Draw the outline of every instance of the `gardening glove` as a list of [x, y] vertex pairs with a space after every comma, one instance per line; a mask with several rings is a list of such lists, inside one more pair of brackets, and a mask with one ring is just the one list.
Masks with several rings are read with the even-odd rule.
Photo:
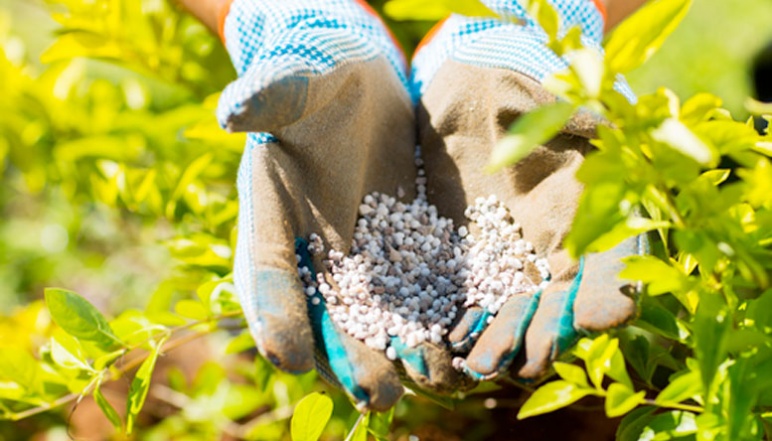
[[222, 14], [222, 35], [239, 77], [223, 91], [218, 108], [218, 121], [230, 131], [250, 131], [238, 175], [240, 208], [234, 273], [237, 291], [252, 334], [262, 355], [285, 372], [307, 372], [317, 361], [320, 372], [350, 395], [360, 409], [385, 410], [393, 405], [403, 393], [397, 367], [421, 387], [440, 390], [459, 376], [452, 368], [448, 351], [428, 345], [416, 348], [392, 365], [381, 352], [375, 351], [341, 331], [332, 322], [319, 292], [306, 294], [299, 278], [298, 264], [311, 266], [306, 243], [299, 239], [317, 232], [328, 248], [349, 252], [359, 205], [366, 194], [376, 192], [414, 196], [414, 109], [406, 86], [405, 63], [382, 23], [362, 3], [352, 0], [234, 0]]
[[[462, 353], [471, 349], [464, 363], [464, 370], [475, 379], [490, 379], [511, 368], [515, 376], [524, 381], [537, 379], [547, 372], [550, 362], [573, 343], [578, 333], [605, 330], [625, 324], [636, 315], [635, 287], [617, 279], [622, 257], [642, 252], [643, 242], [631, 238], [608, 252], [586, 256], [576, 263], [561, 246], [570, 227], [582, 189], [574, 175], [591, 147], [588, 140], [593, 136], [599, 119], [584, 111], [572, 119], [560, 134], [517, 164], [493, 175], [483, 172], [494, 147], [517, 117], [556, 99], [539, 84], [547, 76], [568, 66], [566, 62], [546, 47], [547, 36], [514, 0], [487, 0], [483, 3], [509, 21], [450, 16], [414, 56], [412, 79], [415, 94], [420, 96], [417, 119], [428, 179], [427, 196], [443, 215], [451, 217], [458, 225], [465, 224], [464, 209], [478, 198], [494, 195], [510, 209], [524, 236], [549, 263], [552, 278], [545, 288], [511, 298], [495, 315], [475, 307], [466, 312], [449, 336], [453, 349]], [[590, 0], [557, 0], [552, 2], [560, 14], [563, 33], [573, 26], [581, 26], [583, 44], [600, 50], [603, 22], [601, 10]], [[632, 99], [632, 93], [623, 82], [617, 83], [616, 90]], [[525, 271], [537, 274], [533, 267]]]

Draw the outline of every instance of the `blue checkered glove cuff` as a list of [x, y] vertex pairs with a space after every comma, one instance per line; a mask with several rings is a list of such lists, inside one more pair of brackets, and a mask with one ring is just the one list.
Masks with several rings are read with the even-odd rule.
[[[281, 54], [298, 54], [317, 62], [315, 68], [321, 72], [344, 63], [370, 60], [381, 54], [385, 55], [406, 84], [406, 63], [403, 55], [395, 44], [393, 39], [379, 19], [359, 3], [353, 0], [234, 0], [225, 19], [223, 34], [226, 46], [237, 72], [241, 77], [253, 63], [269, 62], [271, 58]], [[362, 36], [360, 45], [348, 44], [342, 47], [336, 39], [325, 38], [329, 31], [344, 29]]]
[[[529, 16], [518, 2], [513, 0], [483, 0], [488, 7], [509, 20], [518, 19], [523, 24], [517, 24], [498, 19], [482, 19], [451, 15], [433, 36], [414, 56], [411, 77], [413, 97], [420, 97], [439, 68], [449, 59], [466, 64], [482, 67], [509, 69], [529, 76], [541, 82], [549, 74], [565, 69], [569, 64], [566, 60], [559, 57], [546, 46], [547, 36], [541, 27]], [[573, 26], [579, 26], [582, 30], [582, 40], [585, 46], [602, 51], [604, 17], [591, 0], [554, 0], [553, 4], [561, 18], [561, 32], [565, 32]], [[634, 95], [624, 80], [620, 80], [616, 88], [633, 101]]]

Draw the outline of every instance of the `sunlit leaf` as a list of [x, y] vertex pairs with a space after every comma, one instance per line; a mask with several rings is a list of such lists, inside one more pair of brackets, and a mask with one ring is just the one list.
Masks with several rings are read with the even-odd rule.
[[574, 107], [570, 104], [563, 102], [559, 102], [542, 106], [522, 116], [513, 124], [508, 133], [494, 148], [489, 164], [486, 169], [489, 172], [494, 172], [504, 167], [515, 163], [524, 158], [536, 148], [548, 141], [559, 132], [574, 112]]
[[683, 154], [691, 158], [700, 164], [705, 165], [709, 165], [717, 163], [718, 157], [718, 153], [694, 134], [691, 130], [678, 120], [673, 118], [668, 118], [656, 129], [651, 132], [651, 136], [658, 141], [664, 143]]
[[676, 404], [698, 395], [702, 392], [702, 384], [699, 372], [694, 371], [690, 371], [673, 379], [656, 397], [655, 402], [660, 405]]
[[692, 324], [693, 329], [694, 349], [696, 354], [703, 383], [703, 393], [708, 393], [716, 376], [720, 364], [724, 362], [726, 355], [726, 337], [732, 325], [728, 309], [717, 293], [711, 293], [702, 296]]
[[154, 345], [152, 350], [140, 366], [131, 383], [127, 399], [126, 433], [131, 434], [134, 428], [139, 413], [143, 408], [150, 386], [151, 378], [160, 352], [166, 339], [161, 339]]
[[24, 388], [30, 388], [35, 381], [37, 370], [37, 361], [30, 353], [23, 349], [10, 347], [2, 347], [0, 350], [0, 379], [13, 382]]
[[525, 2], [526, 6], [526, 10], [531, 17], [539, 24], [549, 37], [552, 40], [557, 39], [560, 28], [560, 18], [556, 9], [546, 0], [529, 0]]
[[356, 421], [355, 426], [351, 428], [351, 433], [347, 436], [347, 440], [352, 441], [367, 441], [368, 437], [368, 428], [370, 416], [370, 412], [361, 415]]
[[57, 61], [79, 57], [110, 58], [120, 58], [123, 54], [120, 48], [116, 45], [114, 41], [107, 40], [103, 36], [88, 32], [82, 31], [68, 33], [59, 37], [52, 46], [43, 53], [40, 58], [42, 63], [52, 63]]
[[203, 321], [206, 320], [209, 314], [205, 307], [198, 301], [186, 299], [178, 301], [175, 307], [175, 312], [184, 317], [199, 321]]
[[391, 425], [394, 418], [395, 407], [392, 407], [391, 409], [385, 412], [371, 412], [369, 416], [368, 426], [368, 432], [375, 437], [377, 441], [388, 441], [389, 439]]
[[558, 375], [564, 380], [575, 384], [581, 387], [589, 388], [590, 387], [587, 381], [587, 377], [583, 369], [578, 366], [561, 362], [554, 362], [553, 367]]
[[671, 411], [659, 414], [650, 420], [641, 431], [640, 440], [659, 440], [678, 439], [695, 433], [698, 427], [694, 413], [683, 411]]
[[102, 411], [103, 413], [113, 425], [117, 429], [122, 428], [122, 420], [120, 416], [113, 406], [108, 402], [102, 393], [101, 387], [94, 388], [93, 397], [98, 406]]
[[109, 324], [105, 318], [94, 306], [77, 294], [67, 290], [55, 288], [46, 288], [45, 293], [46, 303], [53, 319], [61, 328], [74, 337], [93, 342], [107, 350], [122, 345], [120, 341], [114, 334]]
[[676, 268], [661, 260], [653, 256], [641, 255], [643, 256], [631, 256], [624, 259], [625, 267], [618, 276], [623, 279], [645, 282], [648, 286], [648, 291], [652, 296], [683, 289], [689, 286], [689, 282], [688, 277]]
[[619, 383], [613, 383], [608, 387], [605, 405], [606, 415], [610, 418], [621, 416], [629, 412], [640, 404], [645, 396], [645, 391], [636, 392], [626, 385]]
[[616, 432], [616, 441], [639, 441], [641, 433], [648, 423], [653, 419], [653, 415], [657, 408], [653, 406], [646, 406], [634, 410], [626, 415], [622, 420], [619, 425]]
[[328, 422], [332, 414], [333, 406], [332, 400], [327, 396], [319, 393], [311, 393], [302, 399], [296, 406], [291, 422], [291, 433], [293, 441], [317, 441]]
[[601, 388], [603, 379], [611, 368], [611, 359], [617, 353], [619, 342], [617, 338], [609, 339], [608, 335], [604, 334], [594, 340], [587, 353], [585, 361], [590, 380], [597, 388]]
[[651, 57], [661, 46], [682, 20], [691, 5], [691, 0], [655, 0], [650, 2], [620, 24], [611, 35], [605, 46], [606, 55], [610, 69], [615, 72], [624, 73], [638, 67]]
[[533, 394], [523, 405], [517, 415], [518, 419], [522, 419], [550, 412], [567, 406], [594, 392], [590, 389], [583, 389], [573, 383], [562, 380], [558, 380], [544, 384], [536, 390]]
[[457, 13], [463, 15], [474, 17], [498, 17], [498, 14], [488, 8], [485, 4], [478, 0], [391, 0], [384, 5], [384, 13], [395, 20], [420, 20], [435, 21], [443, 19], [451, 13]]
[[86, 360], [84, 359], [84, 355], [79, 351], [72, 352], [64, 346], [56, 339], [53, 336], [50, 340], [51, 355], [54, 362], [58, 365], [66, 369], [89, 370], [93, 370]]

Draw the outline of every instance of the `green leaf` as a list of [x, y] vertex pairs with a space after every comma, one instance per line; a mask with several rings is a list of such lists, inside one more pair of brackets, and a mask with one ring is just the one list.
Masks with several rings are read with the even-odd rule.
[[110, 350], [118, 346], [123, 346], [119, 339], [115, 336], [107, 320], [93, 305], [77, 294], [67, 290], [55, 288], [45, 288], [45, 300], [54, 322], [70, 335], [77, 338], [96, 343], [101, 349]]
[[360, 414], [345, 441], [367, 441], [368, 430], [367, 428], [369, 424], [370, 412], [364, 414]]
[[745, 101], [744, 105], [747, 111], [752, 114], [761, 116], [762, 115], [768, 115], [772, 114], [772, 103], [764, 102], [759, 101], [749, 97]]
[[[628, 214], [622, 212], [622, 206], [630, 206], [625, 203], [626, 187], [623, 182], [606, 181], [586, 187], [580, 199], [579, 206], [571, 228], [564, 244], [572, 257], [577, 258], [587, 252], [590, 248], [595, 247], [596, 241], [601, 240], [605, 246], [612, 242], [605, 239], [610, 231], [616, 231], [619, 224], [625, 222]], [[619, 239], [620, 235], [614, 238]]]
[[555, 40], [558, 36], [560, 24], [560, 18], [555, 8], [546, 0], [530, 0], [525, 3], [527, 4], [526, 9], [527, 13], [543, 28], [550, 40]]
[[645, 396], [645, 391], [636, 392], [627, 386], [621, 383], [613, 383], [608, 387], [605, 405], [605, 410], [608, 417], [613, 418], [626, 414], [642, 403]]
[[590, 379], [595, 386], [600, 389], [602, 385], [602, 381], [607, 372], [611, 369], [611, 362], [612, 358], [618, 351], [618, 347], [619, 343], [618, 339], [609, 339], [608, 335], [604, 334], [594, 340], [588, 351], [585, 362]]
[[717, 151], [703, 141], [691, 130], [681, 122], [674, 118], [667, 118], [656, 129], [650, 132], [652, 138], [667, 145], [686, 156], [691, 158], [698, 163], [705, 166], [713, 166], [717, 165], [719, 156]]
[[720, 98], [714, 95], [707, 93], [698, 93], [687, 100], [681, 108], [680, 117], [683, 122], [687, 124], [696, 124], [697, 122], [709, 120], [715, 111], [723, 104]]
[[36, 378], [38, 361], [24, 348], [4, 347], [0, 349], [0, 379], [14, 382], [25, 389], [29, 389], [34, 383]]
[[471, 17], [475, 17], [496, 18], [500, 16], [497, 13], [488, 8], [481, 0], [442, 0], [446, 8], [451, 12]]
[[445, 18], [451, 13], [456, 13], [467, 16], [474, 17], [483, 17], [494, 18], [500, 16], [478, 0], [392, 0], [384, 5], [384, 13], [394, 20], [414, 20], [437, 21]]
[[640, 281], [648, 285], [648, 293], [651, 295], [658, 295], [666, 293], [685, 289], [689, 284], [688, 276], [684, 274], [677, 268], [653, 256], [647, 255], [642, 255], [638, 256], [630, 256], [623, 259], [626, 266], [619, 274], [619, 278], [635, 281]]
[[131, 383], [127, 399], [126, 431], [127, 435], [132, 433], [137, 417], [143, 406], [149, 390], [151, 378], [157, 360], [166, 338], [163, 338], [154, 345], [147, 358], [143, 361]]
[[445, 18], [450, 12], [447, 8], [444, 1], [440, 0], [391, 0], [384, 5], [383, 10], [386, 15], [395, 20], [414, 20], [437, 21]]
[[77, 32], [70, 32], [59, 37], [40, 57], [41, 62], [48, 63], [79, 57], [108, 58], [119, 59], [123, 55], [121, 50], [115, 42], [104, 38], [104, 36], [89, 32], [83, 31]]
[[586, 251], [591, 252], [600, 252], [609, 250], [626, 239], [631, 237], [640, 235], [656, 229], [662, 229], [671, 227], [671, 223], [666, 221], [655, 221], [651, 219], [631, 215], [622, 222], [617, 223], [610, 231], [598, 237], [595, 241], [588, 245]]
[[669, 412], [660, 414], [656, 416], [648, 422], [641, 432], [639, 440], [663, 440], [676, 439], [696, 433], [698, 427], [694, 413], [683, 411], [671, 411]]
[[588, 48], [583, 48], [570, 53], [566, 56], [570, 60], [571, 66], [571, 70], [574, 74], [579, 85], [581, 85], [582, 94], [590, 98], [598, 98], [600, 94], [604, 75], [604, 71], [603, 56], [597, 50]]
[[240, 334], [234, 338], [230, 340], [225, 350], [225, 354], [231, 354], [243, 352], [253, 348], [256, 346], [254, 339], [249, 331], [245, 331]]
[[627, 372], [624, 357], [621, 350], [616, 350], [611, 358], [608, 371], [606, 375], [631, 389], [633, 388], [632, 382]]
[[763, 332], [772, 333], [772, 288], [764, 292], [756, 299], [749, 301], [746, 316], [753, 321], [753, 325], [759, 330]]
[[209, 314], [207, 310], [201, 302], [195, 300], [183, 299], [175, 304], [175, 312], [184, 317], [199, 321], [205, 321], [208, 317]]
[[772, 162], [765, 158], [760, 158], [755, 166], [752, 170], [744, 169], [738, 169], [737, 173], [744, 181], [748, 183], [748, 190], [746, 191], [745, 196], [750, 204], [755, 207], [767, 206], [772, 205]]
[[385, 412], [370, 412], [369, 419], [367, 426], [369, 433], [375, 437], [377, 441], [389, 441], [390, 428], [394, 417], [395, 407], [392, 407], [391, 409]]
[[649, 2], [634, 14], [621, 23], [611, 35], [605, 46], [607, 63], [611, 71], [618, 73], [625, 73], [641, 65], [653, 55], [676, 28], [687, 12], [692, 2], [691, 0], [655, 0]]
[[117, 430], [122, 428], [122, 421], [120, 416], [113, 406], [109, 403], [103, 395], [100, 387], [96, 387], [93, 393], [93, 397], [95, 401], [104, 414]]
[[680, 403], [685, 400], [701, 394], [703, 388], [700, 375], [698, 371], [690, 371], [673, 379], [658, 395], [654, 401], [659, 405], [665, 406]]
[[564, 380], [559, 380], [545, 384], [535, 391], [533, 395], [524, 403], [517, 415], [518, 419], [522, 419], [550, 412], [567, 406], [590, 394], [594, 394], [592, 389], [582, 389], [575, 384]]
[[586, 388], [590, 387], [587, 381], [587, 377], [584, 371], [581, 367], [571, 364], [560, 362], [554, 362], [553, 367], [557, 373], [561, 378], [578, 386]]
[[210, 165], [214, 157], [212, 153], [206, 153], [192, 161], [185, 169], [176, 185], [173, 193], [168, 202], [166, 213], [167, 217], [173, 218], [175, 204], [183, 195], [187, 189]]
[[489, 172], [495, 172], [506, 166], [513, 164], [524, 158], [539, 146], [547, 142], [560, 131], [573, 114], [574, 108], [570, 103], [558, 102], [540, 107], [518, 118], [510, 128], [508, 133], [494, 148], [489, 164], [485, 169]]
[[62, 344], [55, 338], [52, 336], [50, 340], [51, 356], [55, 364], [66, 369], [71, 369], [93, 371], [93, 369], [85, 359], [84, 354], [79, 349], [79, 345], [75, 339], [72, 340], [77, 346], [71, 344], [74, 350], [72, 352]]
[[657, 408], [652, 406], [646, 406], [634, 410], [625, 416], [620, 423], [616, 432], [616, 441], [639, 441], [641, 433], [646, 426], [654, 418], [653, 414], [657, 411]]
[[705, 394], [709, 394], [719, 366], [724, 362], [726, 355], [726, 337], [732, 326], [729, 309], [724, 303], [722, 297], [716, 293], [705, 293], [701, 299], [692, 324], [695, 354], [699, 363], [699, 370], [701, 374]]
[[332, 400], [327, 396], [316, 392], [308, 395], [301, 400], [297, 405], [291, 420], [291, 436], [293, 441], [314, 441], [318, 440], [332, 414], [333, 406]]

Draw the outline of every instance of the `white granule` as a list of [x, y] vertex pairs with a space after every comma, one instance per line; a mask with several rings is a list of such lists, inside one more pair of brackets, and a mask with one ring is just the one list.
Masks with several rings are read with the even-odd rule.
[[[344, 331], [375, 349], [385, 351], [388, 358], [396, 359], [396, 352], [390, 346], [391, 338], [397, 337], [410, 348], [424, 342], [443, 344], [451, 326], [466, 307], [479, 306], [495, 315], [510, 297], [544, 288], [549, 277], [549, 269], [545, 259], [537, 257], [531, 244], [523, 239], [520, 226], [514, 221], [507, 208], [494, 196], [479, 198], [464, 212], [469, 224], [455, 229], [453, 220], [439, 216], [437, 208], [427, 203], [424, 171], [418, 157], [417, 198], [411, 203], [405, 204], [387, 195], [375, 193], [366, 196], [360, 208], [351, 250], [349, 256], [332, 249], [323, 258], [323, 265], [331, 277], [326, 279], [321, 271], [314, 280], [308, 268], [300, 268], [299, 272], [309, 296], [319, 293], [324, 297], [331, 319]], [[324, 253], [323, 241], [313, 233], [309, 238], [309, 253], [318, 255]]]

